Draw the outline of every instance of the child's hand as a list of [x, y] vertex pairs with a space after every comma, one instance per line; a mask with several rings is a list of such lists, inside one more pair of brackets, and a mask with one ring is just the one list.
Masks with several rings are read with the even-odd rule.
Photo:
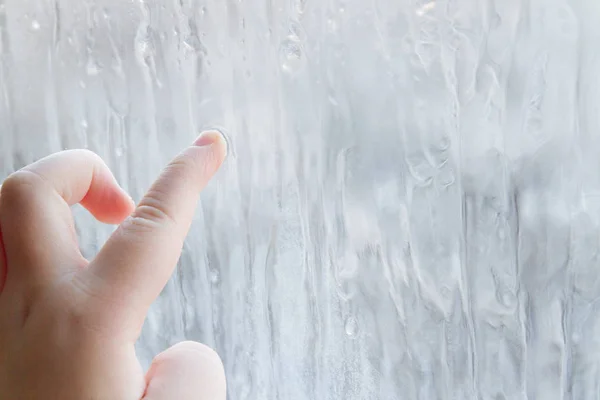
[[[37, 399], [52, 400], [140, 400], [221, 400], [225, 399], [225, 381], [222, 363], [216, 353], [201, 344], [189, 342], [179, 344], [157, 356], [145, 377], [133, 349], [149, 307], [168, 280], [175, 266], [196, 207], [200, 191], [220, 166], [226, 155], [226, 141], [217, 133], [206, 133], [171, 163], [138, 206], [118, 187], [106, 165], [95, 155], [86, 151], [67, 151], [50, 156], [15, 173], [2, 184], [0, 198], [0, 399], [13, 400]], [[103, 223], [122, 224], [91, 263], [81, 256], [77, 242], [70, 206], [79, 202]]]

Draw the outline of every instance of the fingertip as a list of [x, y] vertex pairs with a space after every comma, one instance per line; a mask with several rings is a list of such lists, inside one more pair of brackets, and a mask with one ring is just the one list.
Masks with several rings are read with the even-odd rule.
[[81, 201], [81, 205], [91, 212], [98, 221], [111, 225], [117, 225], [121, 223], [130, 215], [135, 211], [135, 203], [128, 193], [116, 183], [106, 185], [102, 187], [102, 193], [94, 193], [88, 196]]
[[121, 190], [124, 196], [126, 204], [126, 208], [128, 212], [127, 214], [129, 215], [130, 214], [135, 210], [136, 204], [132, 197], [123, 189], [121, 187]]
[[210, 131], [205, 131], [200, 134], [198, 138], [194, 141], [193, 145], [199, 147], [204, 147], [212, 145], [224, 139], [221, 133], [215, 130], [208, 130]]
[[228, 144], [226, 139], [224, 135], [220, 132], [216, 130], [211, 130], [203, 132], [194, 142], [192, 146], [199, 147], [210, 147], [215, 153], [215, 157], [219, 164], [223, 162], [227, 155], [228, 151]]
[[122, 195], [115, 201], [114, 206], [107, 216], [105, 221], [100, 221], [112, 225], [118, 225], [120, 224], [135, 211], [136, 205], [133, 199], [121, 188]]
[[207, 346], [196, 342], [182, 342], [161, 353], [155, 358], [151, 367], [146, 376], [147, 386], [144, 400], [159, 400], [175, 398], [184, 400], [191, 399], [221, 400], [226, 398], [226, 379], [223, 364], [217, 353]]

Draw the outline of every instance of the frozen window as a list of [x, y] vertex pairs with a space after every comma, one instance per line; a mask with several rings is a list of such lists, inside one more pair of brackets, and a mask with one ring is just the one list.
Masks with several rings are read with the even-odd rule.
[[[600, 2], [591, 0], [0, 0], [0, 171], [3, 176], [38, 158], [61, 149], [87, 147], [102, 156], [131, 195], [138, 200], [166, 162], [205, 128], [222, 128], [230, 143], [230, 156], [203, 196], [178, 268], [149, 316], [137, 348], [146, 366], [157, 352], [182, 339], [198, 340], [216, 348], [226, 363], [230, 400], [269, 400], [598, 399], [600, 379]], [[79, 238], [85, 255], [92, 257], [112, 230], [76, 208]]]

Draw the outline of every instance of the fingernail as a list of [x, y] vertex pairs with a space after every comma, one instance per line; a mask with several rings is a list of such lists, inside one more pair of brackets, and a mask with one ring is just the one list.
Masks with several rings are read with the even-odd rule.
[[220, 140], [222, 136], [219, 132], [215, 131], [206, 131], [208, 132], [203, 132], [195, 141], [193, 145], [199, 147], [209, 146], [215, 143]]

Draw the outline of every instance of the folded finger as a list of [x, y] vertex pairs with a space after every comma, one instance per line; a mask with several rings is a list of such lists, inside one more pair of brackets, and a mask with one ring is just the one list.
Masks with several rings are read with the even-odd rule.
[[38, 284], [64, 272], [64, 269], [81, 264], [83, 260], [78, 247], [70, 206], [79, 203], [88, 209], [95, 217], [104, 222], [117, 223], [126, 217], [133, 209], [133, 203], [125, 193], [120, 189], [106, 165], [97, 155], [85, 150], [75, 150], [58, 153], [45, 158], [14, 173], [5, 180], [1, 188], [0, 218], [7, 263], [7, 286], [13, 279], [17, 282]]

